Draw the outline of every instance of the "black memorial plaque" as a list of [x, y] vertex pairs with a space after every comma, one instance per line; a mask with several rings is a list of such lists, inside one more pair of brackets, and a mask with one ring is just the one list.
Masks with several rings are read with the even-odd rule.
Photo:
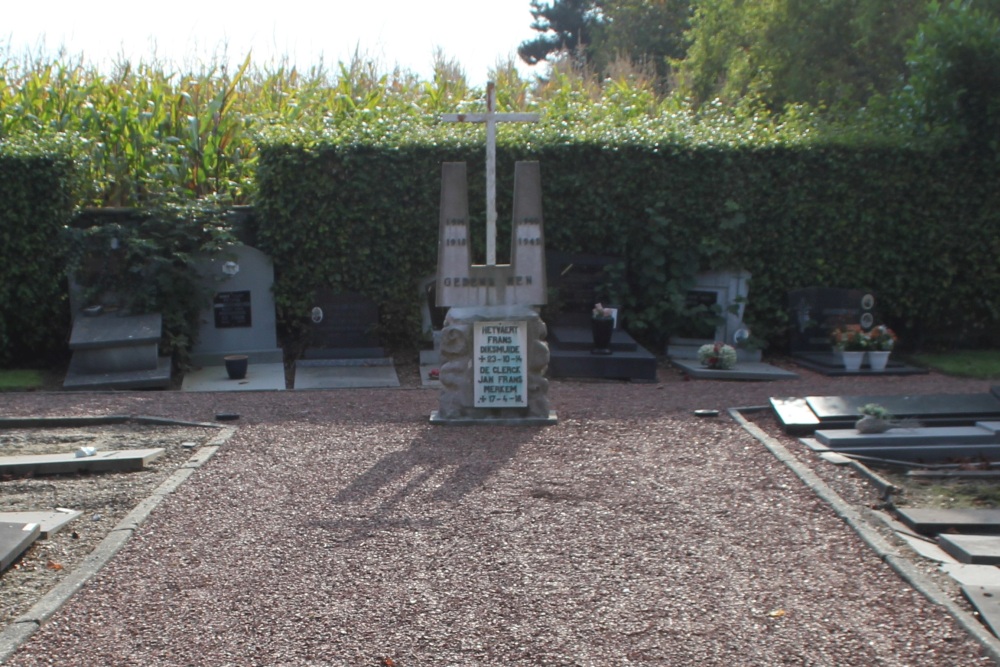
[[213, 304], [215, 324], [215, 328], [248, 328], [252, 326], [251, 290], [219, 292], [215, 295]]

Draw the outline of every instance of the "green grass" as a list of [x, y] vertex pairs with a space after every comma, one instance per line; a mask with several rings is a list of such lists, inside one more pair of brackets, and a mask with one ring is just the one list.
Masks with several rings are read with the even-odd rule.
[[948, 375], [981, 379], [1000, 379], [1000, 350], [961, 350], [949, 352], [921, 354], [915, 356], [914, 360], [919, 364]]
[[45, 385], [45, 372], [37, 370], [27, 370], [17, 369], [15, 370], [0, 370], [0, 391], [23, 390], [39, 388]]

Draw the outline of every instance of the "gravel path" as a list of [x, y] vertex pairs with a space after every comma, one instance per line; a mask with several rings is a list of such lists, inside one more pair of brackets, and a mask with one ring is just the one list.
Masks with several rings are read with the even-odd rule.
[[228, 394], [140, 393], [2, 395], [6, 416], [131, 413], [210, 422], [218, 412], [240, 412], [239, 431], [219, 453], [164, 502], [113, 561], [6, 663], [10, 665], [218, 666], [665, 665], [736, 665], [925, 666], [993, 664], [952, 618], [905, 583], [763, 446], [728, 418], [698, 419], [691, 409], [765, 405], [768, 397], [822, 394], [959, 393], [989, 391], [989, 383], [941, 377], [825, 378], [797, 368], [801, 379], [771, 383], [685, 381], [663, 369], [660, 385], [553, 381], [550, 396], [560, 424], [549, 428], [437, 427], [427, 424], [438, 394], [419, 388]]

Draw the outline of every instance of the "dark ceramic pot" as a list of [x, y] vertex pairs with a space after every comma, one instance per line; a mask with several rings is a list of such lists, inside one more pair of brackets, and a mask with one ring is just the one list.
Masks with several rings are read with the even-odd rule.
[[592, 335], [594, 347], [592, 351], [593, 354], [611, 354], [611, 340], [615, 321], [611, 318], [592, 318]]
[[248, 355], [227, 355], [224, 359], [226, 370], [230, 379], [237, 380], [245, 378], [248, 368]]

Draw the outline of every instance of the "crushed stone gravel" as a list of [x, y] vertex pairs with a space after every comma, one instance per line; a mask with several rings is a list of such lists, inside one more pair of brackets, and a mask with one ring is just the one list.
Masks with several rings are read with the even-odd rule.
[[[431, 426], [427, 421], [438, 394], [408, 385], [398, 389], [196, 394], [156, 392], [5, 394], [4, 409], [9, 416], [143, 414], [206, 422], [225, 411], [241, 414], [236, 434], [217, 455], [163, 502], [112, 561], [10, 658], [8, 665], [275, 665], [435, 665], [751, 665], [922, 666], [995, 664], [949, 615], [909, 586], [755, 439], [725, 415], [725, 408], [766, 404], [768, 396], [988, 392], [990, 383], [942, 377], [827, 378], [796, 368], [801, 378], [770, 383], [691, 381], [664, 367], [658, 384], [553, 381], [549, 393], [560, 423], [545, 428]], [[877, 502], [850, 471], [801, 456], [857, 503]], [[694, 408], [724, 411], [719, 418], [696, 418]]]

